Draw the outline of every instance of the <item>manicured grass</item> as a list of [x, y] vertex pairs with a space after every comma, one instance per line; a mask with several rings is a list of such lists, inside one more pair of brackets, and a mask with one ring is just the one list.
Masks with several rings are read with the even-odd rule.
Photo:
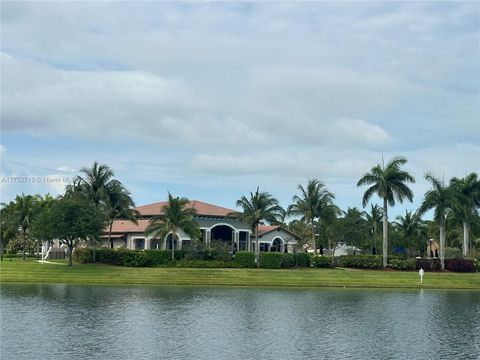
[[119, 267], [101, 264], [76, 264], [72, 267], [68, 267], [65, 262], [50, 264], [41, 264], [32, 259], [24, 261], [20, 259], [6, 259], [0, 262], [0, 282], [57, 283], [131, 285], [183, 285], [206, 286], [238, 286], [305, 287], [347, 287], [370, 288], [414, 288], [437, 289], [480, 289], [480, 273], [425, 273], [424, 283], [420, 284], [418, 272], [370, 270], [328, 269], [290, 269], [280, 270], [258, 269], [202, 269], [180, 268], [137, 268]]

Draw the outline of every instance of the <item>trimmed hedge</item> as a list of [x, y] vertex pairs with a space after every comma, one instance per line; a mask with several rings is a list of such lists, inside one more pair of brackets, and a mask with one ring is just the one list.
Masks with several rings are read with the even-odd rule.
[[312, 259], [312, 265], [317, 268], [332, 268], [332, 260], [331, 256], [314, 256]]
[[294, 253], [295, 261], [295, 265], [298, 267], [310, 267], [311, 261], [311, 255], [310, 255], [307, 253], [297, 252], [299, 253]]
[[416, 263], [415, 259], [404, 259], [406, 260], [400, 259], [390, 259], [389, 262], [388, 266], [393, 269], [400, 270], [404, 270], [406, 271], [411, 270], [415, 270], [416, 268]]
[[446, 259], [445, 262], [445, 269], [448, 270], [456, 272], [475, 272], [476, 270], [475, 265], [473, 260], [469, 259], [464, 259], [457, 258], [453, 259]]
[[[143, 250], [113, 249], [102, 248], [100, 249], [96, 249], [96, 262], [119, 266], [136, 267], [168, 266], [171, 262], [171, 250]], [[92, 262], [93, 252], [91, 248], [76, 248], [73, 254], [74, 261], [81, 263], [87, 263]], [[180, 260], [183, 255], [183, 251], [179, 250], [175, 252], [175, 260]]]
[[237, 267], [244, 268], [253, 268], [256, 266], [255, 261], [255, 254], [251, 252], [242, 251], [236, 253], [233, 261]]
[[382, 257], [377, 255], [346, 255], [342, 256], [338, 256], [336, 259], [336, 266], [340, 267], [353, 268], [378, 269], [382, 267], [383, 263], [382, 262]]
[[284, 254], [278, 253], [261, 252], [260, 255], [260, 267], [262, 268], [275, 269], [281, 268], [282, 265], [283, 255]]
[[282, 260], [281, 267], [283, 268], [287, 268], [294, 267], [295, 265], [295, 258], [294, 254], [288, 253], [283, 253], [282, 256]]

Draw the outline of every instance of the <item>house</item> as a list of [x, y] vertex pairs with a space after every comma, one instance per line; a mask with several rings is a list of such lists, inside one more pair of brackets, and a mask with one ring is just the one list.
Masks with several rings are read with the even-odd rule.
[[342, 242], [337, 244], [334, 251], [334, 256], [351, 255], [357, 255], [361, 254], [362, 250], [354, 246], [346, 245], [347, 244]]
[[[234, 251], [255, 251], [255, 242], [249, 225], [228, 216], [234, 210], [210, 204], [196, 200], [191, 200], [188, 206], [196, 210], [194, 218], [201, 230], [201, 240], [207, 244], [213, 241], [223, 241], [229, 244]], [[153, 249], [172, 249], [172, 233], [160, 241], [151, 237], [147, 237], [144, 233], [152, 217], [160, 215], [161, 209], [168, 202], [158, 202], [137, 207], [141, 217], [136, 225], [132, 221], [119, 220], [113, 221], [111, 236], [114, 248], [122, 247], [134, 250]], [[297, 236], [279, 227], [259, 226], [259, 235], [260, 251], [293, 251], [293, 247], [297, 241]], [[184, 249], [191, 244], [191, 238], [180, 229], [174, 242], [174, 249]], [[104, 246], [109, 246], [107, 230], [102, 237], [104, 241]]]

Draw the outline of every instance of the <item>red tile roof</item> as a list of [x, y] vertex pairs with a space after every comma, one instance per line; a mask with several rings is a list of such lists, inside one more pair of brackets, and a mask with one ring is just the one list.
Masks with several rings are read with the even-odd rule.
[[[149, 220], [138, 220], [138, 225], [137, 225], [130, 221], [122, 220], [114, 220], [113, 223], [112, 230], [112, 234], [115, 233], [127, 233], [138, 232], [143, 233], [148, 225], [149, 224]], [[107, 227], [105, 231], [108, 235], [109, 228]]]
[[258, 228], [258, 236], [262, 236], [263, 235], [280, 227], [281, 226], [275, 225], [271, 226], [263, 225], [259, 225]]
[[[221, 217], [225, 217], [228, 213], [234, 212], [234, 210], [217, 206], [196, 200], [192, 200], [189, 204], [189, 208], [194, 208], [197, 212], [198, 215]], [[163, 206], [167, 205], [167, 202], [163, 201], [164, 202], [158, 202], [137, 207], [136, 210], [138, 210], [142, 216], [148, 216], [159, 215]]]

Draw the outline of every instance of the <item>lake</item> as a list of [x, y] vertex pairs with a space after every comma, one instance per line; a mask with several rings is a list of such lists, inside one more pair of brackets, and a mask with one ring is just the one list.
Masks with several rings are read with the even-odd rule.
[[1, 359], [229, 359], [480, 359], [480, 291], [418, 291], [331, 289], [306, 290], [249, 288], [130, 287], [88, 286], [56, 284], [40, 285], [2, 284], [0, 296], [1, 312]]

